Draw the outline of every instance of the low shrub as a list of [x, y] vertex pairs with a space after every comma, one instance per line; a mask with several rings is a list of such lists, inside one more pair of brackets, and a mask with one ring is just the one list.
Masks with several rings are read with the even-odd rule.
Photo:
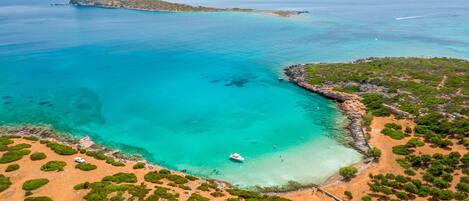
[[404, 133], [400, 130], [396, 130], [391, 128], [384, 128], [381, 132], [381, 133], [386, 135], [392, 138], [392, 139], [399, 140], [403, 139], [405, 137]]
[[16, 151], [28, 148], [32, 147], [31, 146], [30, 144], [22, 143], [18, 144], [17, 144], [13, 146], [7, 148], [8, 151]]
[[153, 172], [148, 172], [148, 173], [144, 175], [144, 180], [148, 182], [155, 183], [159, 182], [159, 180], [163, 179], [161, 178], [165, 178], [165, 175], [161, 174], [160, 173], [156, 171], [151, 171]]
[[188, 199], [187, 201], [209, 201], [209, 199], [202, 196], [196, 193], [193, 193]]
[[408, 146], [403, 145], [400, 145], [392, 147], [392, 151], [394, 154], [403, 155], [407, 155], [411, 153], [411, 151], [406, 147]]
[[225, 196], [225, 194], [219, 191], [215, 191], [209, 194], [212, 196], [215, 197], [221, 197]]
[[22, 138], [28, 140], [33, 141], [37, 141], [40, 139], [38, 137], [34, 136], [26, 136]]
[[88, 182], [85, 182], [78, 184], [73, 187], [75, 189], [73, 190], [77, 190], [88, 189], [90, 187], [90, 183]]
[[7, 172], [11, 172], [19, 169], [21, 167], [17, 164], [12, 164], [8, 166], [7, 167], [5, 171]]
[[89, 163], [80, 163], [76, 165], [75, 168], [78, 169], [85, 171], [89, 171], [93, 170], [97, 168], [97, 166]]
[[344, 191], [344, 195], [350, 200], [354, 199], [353, 198], [352, 192], [348, 191]]
[[198, 178], [194, 176], [190, 175], [185, 175], [185, 178], [191, 181], [195, 181], [199, 179]]
[[60, 161], [50, 161], [39, 168], [43, 171], [47, 171], [45, 172], [52, 171], [63, 171], [63, 169], [66, 165], [66, 162]]
[[178, 187], [184, 190], [191, 190], [190, 186], [185, 185], [181, 184], [179, 185], [178, 186]]
[[47, 144], [47, 148], [48, 147], [54, 151], [56, 153], [60, 155], [73, 155], [77, 153], [77, 150], [76, 150], [69, 146], [61, 144], [50, 142], [48, 142]]
[[32, 153], [30, 156], [30, 159], [34, 161], [38, 160], [42, 160], [46, 158], [47, 156], [42, 152], [34, 152], [36, 153]]
[[37, 197], [28, 197], [23, 200], [25, 201], [54, 201], [50, 198], [45, 196], [39, 196]]
[[141, 162], [139, 162], [133, 165], [133, 169], [141, 169], [145, 167], [145, 163]]
[[172, 181], [177, 184], [184, 184], [188, 182], [188, 178], [187, 180], [186, 178], [179, 175], [171, 174], [169, 175], [167, 175], [166, 178], [171, 181]]
[[4, 136], [0, 136], [0, 145], [7, 145], [15, 143], [12, 141], [14, 140], [9, 139], [9, 138]]
[[351, 166], [346, 166], [348, 167], [343, 167], [339, 169], [339, 173], [345, 180], [349, 180], [355, 176], [355, 175], [358, 171], [355, 167]]
[[366, 155], [369, 157], [371, 157], [375, 159], [376, 160], [380, 158], [381, 156], [381, 150], [375, 147], [372, 148], [368, 150]]
[[14, 151], [9, 151], [3, 154], [1, 158], [0, 156], [0, 163], [8, 163], [16, 161], [22, 159], [23, 156], [27, 155], [32, 151], [28, 150], [16, 150]]
[[0, 192], [2, 192], [7, 189], [9, 188], [12, 183], [10, 180], [10, 178], [5, 176], [2, 174], [0, 174]]
[[137, 182], [137, 178], [135, 174], [131, 173], [118, 173], [111, 176], [107, 176], [102, 179], [102, 181], [108, 181], [118, 183], [135, 183]]
[[372, 198], [369, 196], [365, 196], [361, 198], [361, 201], [372, 201]]
[[23, 183], [22, 189], [25, 190], [29, 191], [37, 189], [49, 183], [49, 180], [45, 178], [39, 178], [41, 179], [36, 179], [28, 180]]
[[387, 128], [389, 128], [397, 130], [401, 130], [402, 128], [402, 126], [395, 123], [386, 123], [385, 126]]

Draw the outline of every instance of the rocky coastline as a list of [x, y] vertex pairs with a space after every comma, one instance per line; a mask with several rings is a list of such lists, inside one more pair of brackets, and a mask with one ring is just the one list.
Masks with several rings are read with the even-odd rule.
[[287, 67], [284, 71], [290, 81], [303, 88], [307, 90], [318, 94], [324, 97], [334, 100], [338, 101], [339, 107], [347, 117], [350, 121], [347, 127], [353, 139], [350, 145], [355, 149], [361, 153], [364, 154], [370, 149], [370, 145], [368, 144], [362, 124], [363, 120], [363, 117], [366, 113], [366, 109], [365, 105], [361, 101], [360, 96], [354, 94], [350, 94], [342, 92], [336, 91], [331, 87], [321, 87], [309, 84], [305, 78], [305, 67], [309, 64], [298, 64]]
[[136, 0], [132, 1], [126, 0], [118, 0], [114, 1], [108, 0], [70, 0], [69, 4], [73, 6], [102, 7], [100, 8], [120, 8], [134, 10], [150, 11], [163, 12], [238, 12], [259, 13], [270, 14], [275, 16], [284, 17], [288, 17], [305, 13], [308, 13], [308, 11], [300, 11], [278, 10], [261, 10], [245, 8], [218, 8], [199, 6], [193, 6], [185, 4], [175, 3], [168, 2], [160, 0]]

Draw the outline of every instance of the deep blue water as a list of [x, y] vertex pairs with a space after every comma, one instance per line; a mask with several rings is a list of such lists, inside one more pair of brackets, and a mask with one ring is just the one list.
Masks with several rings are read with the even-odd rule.
[[[282, 68], [293, 63], [343, 61], [372, 56], [446, 56], [467, 58], [469, 54], [469, 3], [463, 0], [449, 1], [343, 1], [250, 1], [178, 1], [219, 7], [252, 7], [262, 9], [287, 9], [308, 10], [312, 13], [289, 18], [281, 18], [259, 14], [233, 13], [165, 13], [62, 6], [50, 7], [49, 3], [59, 1], [1, 0], [0, 5], [0, 96], [7, 96], [0, 105], [0, 124], [44, 123], [77, 136], [89, 135], [96, 141], [133, 153], [145, 154], [147, 159], [169, 168], [188, 171], [198, 175], [223, 179], [245, 186], [283, 184], [289, 180], [319, 183], [335, 172], [339, 167], [359, 161], [360, 155], [331, 138], [342, 133], [341, 124], [344, 118], [336, 108], [333, 102], [306, 92], [287, 82], [278, 80], [282, 75]], [[243, 164], [230, 162], [227, 158], [231, 152], [240, 152], [248, 160]]]

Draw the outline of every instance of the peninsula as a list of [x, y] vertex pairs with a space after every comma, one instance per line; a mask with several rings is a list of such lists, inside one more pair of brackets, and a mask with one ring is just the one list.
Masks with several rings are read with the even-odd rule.
[[261, 10], [241, 8], [217, 8], [198, 6], [193, 6], [185, 4], [175, 3], [159, 0], [70, 0], [70, 5], [81, 6], [91, 6], [109, 8], [121, 8], [137, 10], [155, 11], [166, 12], [246, 12], [265, 13], [283, 17], [288, 17], [292, 15], [297, 15], [302, 13], [306, 13], [308, 11], [294, 11], [272, 10]]
[[[354, 166], [340, 168], [339, 174], [323, 184], [322, 188], [337, 196], [337, 199], [370, 201], [375, 200], [448, 200], [467, 200], [469, 189], [469, 101], [469, 61], [449, 58], [368, 58], [349, 63], [328, 63], [295, 65], [287, 68], [286, 73], [292, 82], [310, 91], [338, 101], [340, 107], [351, 121], [349, 127], [354, 139], [353, 146], [369, 158]], [[324, 193], [308, 190], [283, 194], [289, 198], [296, 200], [324, 200]]]

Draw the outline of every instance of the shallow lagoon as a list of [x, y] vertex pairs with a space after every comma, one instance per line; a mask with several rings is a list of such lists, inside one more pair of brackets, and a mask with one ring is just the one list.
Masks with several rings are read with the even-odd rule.
[[[371, 56], [447, 56], [464, 57], [469, 55], [468, 16], [462, 11], [467, 5], [462, 2], [457, 9], [450, 5], [430, 6], [423, 1], [404, 9], [406, 4], [400, 3], [375, 11], [379, 6], [364, 3], [347, 12], [342, 4], [317, 4], [303, 2], [300, 6], [316, 12], [288, 19], [256, 14], [230, 13], [160, 13], [96, 8], [48, 7], [49, 1], [6, 1], [0, 3], [0, 96], [7, 96], [0, 105], [1, 123], [45, 123], [78, 136], [91, 135], [94, 140], [133, 153], [144, 154], [150, 160], [166, 167], [190, 172], [199, 175], [222, 179], [244, 186], [283, 184], [290, 180], [319, 183], [336, 172], [339, 167], [353, 163], [361, 158], [354, 150], [342, 146], [333, 138], [342, 134], [341, 124], [344, 119], [332, 101], [307, 92], [279, 79], [283, 67], [289, 64], [309, 62], [342, 61]], [[245, 164], [234, 163], [226, 159], [231, 152], [240, 152], [247, 160]], [[397, 16], [424, 15], [424, 13], [440, 13], [411, 20], [394, 20]], [[380, 18], [370, 18], [365, 14], [379, 14]], [[278, 8], [289, 8], [282, 3]], [[293, 1], [290, 7], [299, 6]]]

